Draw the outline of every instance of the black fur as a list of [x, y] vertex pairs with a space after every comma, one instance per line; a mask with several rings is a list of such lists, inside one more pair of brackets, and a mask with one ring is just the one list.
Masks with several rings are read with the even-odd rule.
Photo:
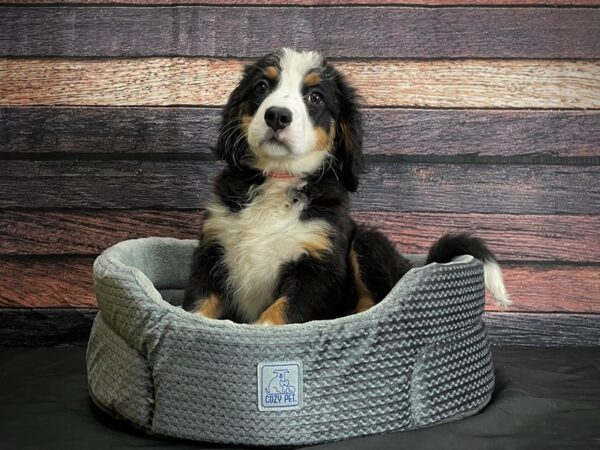
[[427, 264], [434, 262], [441, 263], [446, 263], [451, 262], [453, 258], [463, 255], [471, 255], [483, 262], [490, 261], [496, 261], [495, 255], [490, 251], [482, 239], [472, 236], [467, 233], [459, 234], [447, 234], [440, 238], [430, 249], [426, 261]]
[[338, 95], [347, 100], [340, 103], [340, 119], [337, 123], [336, 142], [336, 147], [335, 156], [340, 165], [340, 181], [348, 191], [353, 192], [357, 190], [360, 175], [364, 166], [362, 149], [363, 131], [361, 116], [358, 107], [356, 91], [347, 83], [344, 77], [338, 74], [336, 78], [336, 87]]
[[359, 226], [357, 229], [354, 246], [357, 253], [362, 274], [369, 288], [377, 302], [384, 298], [401, 277], [411, 268], [411, 264], [402, 256], [396, 251], [392, 243], [381, 233], [375, 229]]

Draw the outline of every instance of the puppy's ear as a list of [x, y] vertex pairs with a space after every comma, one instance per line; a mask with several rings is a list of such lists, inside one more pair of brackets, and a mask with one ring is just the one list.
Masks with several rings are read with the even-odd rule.
[[243, 97], [245, 76], [231, 94], [223, 110], [222, 119], [215, 151], [218, 157], [226, 162], [231, 166], [239, 166], [239, 162], [246, 149], [246, 140], [242, 136], [240, 110]]
[[348, 191], [353, 192], [357, 190], [360, 175], [363, 168], [363, 156], [362, 152], [363, 132], [361, 116], [358, 106], [358, 97], [356, 91], [348, 84], [343, 76], [337, 74], [337, 87], [339, 98], [340, 111], [337, 126], [335, 156], [338, 162], [340, 180], [342, 184]]

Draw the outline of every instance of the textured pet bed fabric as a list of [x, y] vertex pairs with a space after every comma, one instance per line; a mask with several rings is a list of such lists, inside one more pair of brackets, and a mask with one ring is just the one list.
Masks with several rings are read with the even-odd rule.
[[[87, 359], [89, 391], [95, 403], [114, 417], [126, 419], [147, 432], [203, 441], [257, 445], [288, 445], [311, 444], [378, 433], [415, 429], [475, 414], [488, 403], [494, 386], [494, 374], [488, 340], [482, 319], [484, 303], [483, 265], [471, 256], [449, 264], [432, 264], [410, 270], [379, 305], [365, 312], [339, 319], [273, 327], [264, 327], [212, 320], [185, 312], [176, 306], [187, 278], [191, 256], [197, 241], [165, 238], [148, 238], [122, 242], [105, 251], [94, 263], [95, 285], [99, 308], [88, 344]], [[265, 401], [264, 388], [273, 373], [261, 373], [263, 363], [267, 369], [292, 370], [298, 365], [301, 374], [287, 372], [278, 390], [296, 397], [294, 409], [259, 410], [260, 403]]]

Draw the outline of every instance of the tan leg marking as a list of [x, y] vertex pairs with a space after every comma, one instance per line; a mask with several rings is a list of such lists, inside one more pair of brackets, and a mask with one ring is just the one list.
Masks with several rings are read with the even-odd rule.
[[286, 296], [283, 296], [278, 299], [263, 312], [258, 320], [255, 324], [264, 325], [282, 325], [287, 323], [285, 312], [288, 300]]
[[309, 87], [313, 87], [319, 85], [321, 81], [321, 78], [318, 72], [310, 72], [305, 76], [304, 81], [305, 86]]
[[273, 80], [273, 81], [277, 79], [279, 75], [279, 71], [277, 67], [273, 66], [269, 66], [264, 69], [264, 74], [268, 79]]
[[196, 303], [198, 306], [195, 312], [209, 318], [217, 319], [221, 316], [223, 304], [221, 298], [215, 294], [211, 294], [204, 298], [198, 300]]
[[376, 304], [372, 294], [364, 282], [360, 272], [360, 268], [358, 260], [358, 255], [353, 247], [350, 252], [350, 263], [353, 273], [355, 286], [358, 296], [358, 300], [355, 312], [357, 313], [366, 311]]

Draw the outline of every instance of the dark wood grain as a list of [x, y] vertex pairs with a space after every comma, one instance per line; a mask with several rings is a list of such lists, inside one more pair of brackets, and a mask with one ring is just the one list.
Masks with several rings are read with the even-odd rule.
[[[365, 132], [364, 151], [368, 154], [403, 155], [472, 155], [501, 156], [544, 155], [567, 157], [600, 156], [600, 111], [539, 111], [380, 109], [364, 109]], [[14, 108], [0, 108], [0, 121], [2, 128], [0, 135], [0, 154], [56, 153], [63, 154], [91, 153], [128, 154], [170, 153], [185, 154], [208, 154], [216, 141], [221, 110], [214, 108], [121, 108], [117, 107], [93, 108], [88, 107], [72, 108], [18, 107]]]
[[[67, 307], [80, 308], [96, 306], [92, 277], [93, 257], [12, 257], [2, 256], [0, 260], [0, 307]], [[597, 294], [600, 289], [600, 266], [564, 266], [550, 267], [530, 265], [519, 266], [509, 265], [504, 267], [504, 272], [507, 288], [513, 300], [510, 311], [600, 313], [600, 299]], [[499, 309], [492, 299], [488, 298], [486, 309], [491, 311]]]
[[123, 108], [116, 107], [96, 108], [59, 108], [27, 107], [25, 108], [0, 108], [0, 121], [2, 128], [0, 135], [0, 153], [108, 153], [121, 154], [176, 153], [207, 154], [216, 142], [218, 129], [220, 122], [220, 110], [213, 108]]
[[[403, 253], [422, 254], [427, 252], [432, 243], [445, 233], [467, 231], [473, 232], [485, 239], [501, 261], [587, 262], [600, 263], [600, 215], [585, 216], [563, 215], [530, 215], [415, 213], [357, 211], [352, 214], [357, 222], [377, 227], [389, 237]], [[202, 221], [202, 213], [198, 210], [53, 210], [6, 210], [0, 210], [0, 255], [26, 255], [67, 254], [96, 255], [108, 247], [122, 240], [151, 236], [168, 236], [180, 238], [196, 238]]]
[[196, 208], [203, 205], [211, 191], [212, 181], [222, 166], [214, 161], [185, 162], [127, 161], [43, 161], [37, 162], [5, 161], [0, 168], [0, 206], [36, 207], [125, 207], [129, 206], [144, 207], [177, 207]]
[[371, 164], [368, 172], [365, 176], [357, 194], [353, 198], [353, 205], [358, 209], [425, 212], [469, 212], [523, 214], [551, 214], [562, 213], [571, 214], [586, 213], [595, 214], [600, 213], [600, 185], [597, 181], [600, 175], [600, 166], [551, 166], [467, 164], [436, 164], [428, 165], [394, 162]]
[[600, 115], [595, 111], [543, 111], [469, 110], [458, 109], [449, 110], [394, 109], [364, 109], [365, 127], [365, 152], [371, 154], [404, 155], [472, 155], [495, 156], [548, 155], [562, 156], [600, 156], [600, 144]]
[[97, 309], [65, 309], [61, 308], [51, 309], [36, 309], [32, 308], [20, 309], [0, 308], [0, 344], [7, 346], [41, 346], [45, 347], [56, 346], [85, 345], [89, 337], [93, 320], [97, 312]]
[[443, 6], [458, 5], [462, 6], [477, 5], [536, 6], [573, 6], [577, 5], [584, 6], [600, 5], [600, 0], [266, 0], [147, 0], [3, 0], [3, 4], [84, 4], [91, 5], [98, 4], [102, 5], [107, 4], [165, 5], [181, 4], [222, 5], [256, 5], [260, 6], [271, 5], [298, 5], [302, 6], [323, 5], [402, 5], [430, 5]]
[[[411, 106], [445, 108], [536, 108], [541, 109], [600, 108], [600, 60], [513, 60], [484, 59], [450, 60], [445, 59], [415, 60], [379, 59], [368, 61], [339, 60], [335, 65], [359, 91], [363, 105], [378, 107]], [[151, 57], [145, 58], [74, 59], [52, 58], [0, 58], [0, 69], [3, 82], [0, 86], [0, 104], [6, 106], [60, 105], [119, 106], [211, 106], [224, 104], [239, 79], [244, 61], [228, 59], [170, 57]]]
[[95, 306], [92, 271], [93, 258], [20, 258], [0, 257], [0, 307], [70, 307], [77, 308]]
[[255, 57], [273, 51], [284, 43], [298, 49], [318, 49], [329, 57], [453, 58], [460, 57], [547, 58], [598, 58], [600, 54], [600, 9], [516, 8], [424, 8], [400, 7], [280, 8], [234, 7], [186, 6], [157, 8], [135, 7], [80, 7], [60, 8], [39, 6], [26, 8], [3, 7], [0, 25], [0, 56], [67, 56], [71, 57], [106, 56], [218, 56]]
[[[486, 313], [484, 318], [492, 345], [507, 345], [553, 347], [562, 346], [587, 347], [600, 345], [600, 315], [592, 314], [538, 314], [516, 313]], [[0, 308], [0, 342], [8, 346], [48, 346], [85, 345], [89, 337], [93, 319], [96, 313], [95, 309], [86, 309]]]
[[520, 345], [552, 347], [561, 346], [588, 347], [596, 347], [600, 345], [600, 315], [562, 314], [501, 313], [487, 313], [484, 317], [490, 340], [493, 345]]
[[[419, 164], [392, 160], [387, 162], [371, 162], [368, 173], [364, 175], [358, 194], [353, 196], [353, 207], [358, 210], [420, 212], [463, 212], [526, 214], [600, 214], [600, 166], [444, 164]], [[206, 161], [9, 161], [0, 164], [0, 207], [39, 208], [149, 208], [153, 207], [194, 209], [203, 205], [211, 191], [211, 181], [221, 167], [220, 162]]]

